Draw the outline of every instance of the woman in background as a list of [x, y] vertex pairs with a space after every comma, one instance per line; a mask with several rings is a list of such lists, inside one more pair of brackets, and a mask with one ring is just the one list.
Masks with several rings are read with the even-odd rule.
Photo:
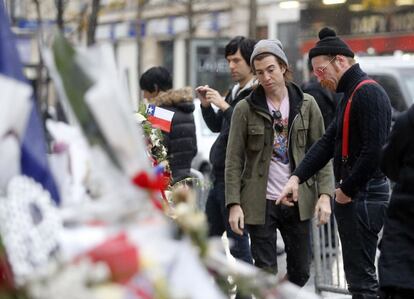
[[167, 157], [171, 169], [172, 177], [171, 185], [190, 176], [191, 163], [197, 152], [197, 148], [196, 131], [193, 113], [195, 109], [192, 94], [192, 89], [189, 87], [173, 90], [172, 87], [172, 78], [169, 72], [166, 68], [160, 66], [158, 67], [152, 67], [142, 74], [139, 83], [142, 91], [143, 89], [144, 97], [149, 103], [174, 112], [170, 133], [163, 132], [163, 143], [167, 149]]

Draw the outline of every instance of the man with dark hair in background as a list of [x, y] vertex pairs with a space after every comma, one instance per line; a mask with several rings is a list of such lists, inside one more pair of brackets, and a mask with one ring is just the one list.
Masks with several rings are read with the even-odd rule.
[[173, 89], [172, 78], [168, 70], [165, 67], [160, 66], [150, 68], [142, 74], [139, 81], [140, 87], [144, 94], [144, 98], [150, 103], [173, 112], [175, 112], [171, 122], [171, 132], [163, 132], [163, 138], [162, 142], [167, 150], [167, 157], [171, 170], [172, 179], [171, 184], [174, 184], [184, 179], [191, 177], [191, 163], [197, 152], [197, 143], [195, 123], [193, 114], [195, 107], [193, 100], [192, 88], [188, 87]]
[[[206, 211], [209, 227], [209, 236], [222, 236], [225, 230], [228, 238], [231, 240], [230, 252], [236, 258], [252, 264], [252, 260], [249, 243], [248, 234], [238, 235], [232, 231], [228, 222], [228, 212], [225, 206], [225, 190], [224, 173], [227, 144], [231, 119], [233, 110], [237, 103], [251, 92], [254, 81], [254, 77], [250, 65], [250, 57], [256, 41], [241, 36], [237, 36], [228, 43], [225, 48], [225, 57], [228, 62], [231, 76], [233, 80], [236, 84], [231, 88], [225, 98], [220, 95], [218, 91], [206, 85], [197, 87], [196, 90], [199, 95], [203, 117], [207, 125], [212, 132], [218, 132], [219, 134], [210, 151], [210, 161], [212, 165], [213, 186], [208, 196], [206, 206]], [[219, 109], [216, 113], [211, 104], [215, 104]], [[239, 292], [235, 298], [242, 298]]]

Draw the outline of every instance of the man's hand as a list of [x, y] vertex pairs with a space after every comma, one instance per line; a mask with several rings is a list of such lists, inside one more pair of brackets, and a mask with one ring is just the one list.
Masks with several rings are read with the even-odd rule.
[[243, 235], [244, 223], [244, 214], [242, 209], [240, 205], [238, 204], [234, 204], [236, 205], [231, 206], [229, 212], [229, 223], [231, 227], [231, 228], [236, 234]]
[[206, 91], [206, 96], [208, 101], [216, 106], [221, 110], [224, 111], [228, 108], [229, 108], [229, 105], [219, 93], [217, 90], [211, 88], [207, 88]]
[[339, 188], [335, 190], [335, 198], [336, 202], [340, 203], [341, 204], [346, 204], [351, 202], [352, 200], [353, 199], [349, 197], [343, 193], [343, 191]]
[[318, 226], [321, 225], [326, 224], [329, 220], [331, 213], [331, 211], [330, 196], [326, 194], [321, 194], [316, 204], [315, 209], [315, 216], [318, 220]]
[[209, 86], [207, 85], [203, 85], [205, 86], [199, 86], [194, 90], [196, 91], [198, 95], [202, 106], [204, 107], [208, 107], [210, 106], [210, 102], [207, 99], [206, 92], [207, 94], [207, 89], [209, 89]]
[[291, 176], [290, 178], [283, 189], [281, 194], [277, 200], [275, 205], [281, 204], [281, 203], [288, 206], [292, 206], [295, 204], [292, 202], [297, 202], [298, 198], [299, 178], [296, 176]]
[[207, 85], [203, 86], [200, 86], [195, 89], [196, 91], [199, 95], [200, 100], [203, 107], [207, 107], [211, 104], [213, 104], [219, 108], [220, 110], [224, 111], [230, 107], [230, 106], [225, 100], [219, 93], [218, 91], [212, 88], [211, 88]]

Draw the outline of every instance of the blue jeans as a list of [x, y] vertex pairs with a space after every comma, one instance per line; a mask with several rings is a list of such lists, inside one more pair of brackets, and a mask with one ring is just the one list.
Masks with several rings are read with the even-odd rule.
[[[206, 212], [209, 228], [209, 236], [222, 236], [225, 230], [232, 245], [229, 250], [233, 257], [244, 261], [250, 264], [253, 264], [250, 248], [248, 232], [244, 229], [243, 237], [233, 232], [228, 221], [229, 216], [229, 212], [225, 205], [225, 186], [223, 181], [219, 181], [215, 180], [213, 186], [213, 187], [210, 191], [207, 199], [205, 212]], [[240, 294], [236, 294], [236, 299], [242, 298]]]
[[378, 284], [375, 266], [375, 258], [378, 239], [378, 234], [382, 228], [389, 200], [389, 184], [386, 178], [380, 178], [378, 179], [371, 179], [367, 184], [365, 190], [361, 191], [347, 204], [341, 204], [335, 201], [334, 208], [334, 212], [338, 225], [339, 234], [342, 246], [345, 275], [348, 283], [348, 288], [354, 298], [377, 298]]

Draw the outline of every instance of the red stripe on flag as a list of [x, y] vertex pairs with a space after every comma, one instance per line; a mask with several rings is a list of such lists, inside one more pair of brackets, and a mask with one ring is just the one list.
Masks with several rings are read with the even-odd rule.
[[169, 133], [171, 129], [171, 121], [169, 121], [162, 119], [149, 115], [147, 119], [153, 126], [154, 127]]

